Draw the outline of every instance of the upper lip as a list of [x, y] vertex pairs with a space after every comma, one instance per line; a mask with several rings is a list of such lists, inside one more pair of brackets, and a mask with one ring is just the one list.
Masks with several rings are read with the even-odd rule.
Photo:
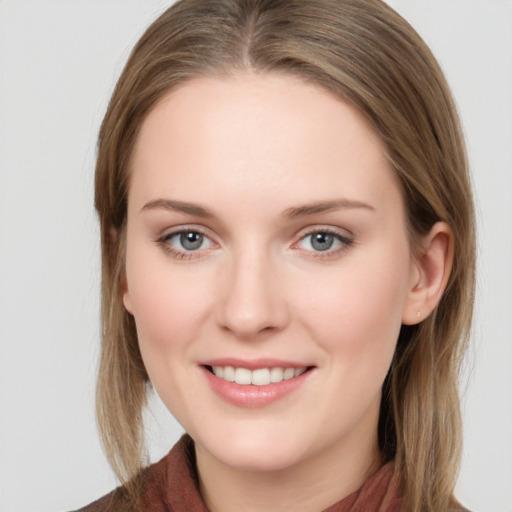
[[253, 370], [264, 368], [272, 368], [276, 367], [283, 368], [309, 368], [311, 365], [294, 361], [270, 358], [261, 358], [248, 360], [228, 357], [230, 358], [216, 358], [200, 362], [199, 365], [204, 366], [231, 366], [235, 368], [243, 368]]

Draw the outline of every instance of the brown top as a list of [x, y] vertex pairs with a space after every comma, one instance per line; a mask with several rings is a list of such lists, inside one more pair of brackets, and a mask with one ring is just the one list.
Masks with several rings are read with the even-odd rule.
[[[193, 442], [186, 434], [162, 460], [146, 469], [143, 474], [146, 481], [141, 510], [155, 512], [209, 512], [198, 491]], [[397, 483], [393, 473], [394, 467], [392, 461], [384, 466], [366, 481], [360, 489], [328, 508], [323, 512], [401, 512], [401, 500], [399, 496]], [[122, 510], [122, 503], [123, 492], [120, 488], [113, 492], [76, 512], [106, 512]]]

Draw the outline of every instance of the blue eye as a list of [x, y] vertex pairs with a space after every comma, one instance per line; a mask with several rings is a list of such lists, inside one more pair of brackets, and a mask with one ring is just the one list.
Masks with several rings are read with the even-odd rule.
[[310, 243], [314, 250], [319, 251], [325, 251], [331, 249], [335, 241], [335, 237], [329, 233], [315, 233], [310, 236]]
[[202, 234], [195, 232], [184, 232], [179, 235], [179, 242], [184, 249], [188, 251], [192, 251], [200, 249], [204, 241], [204, 237]]
[[340, 234], [327, 231], [316, 231], [306, 235], [298, 242], [297, 246], [301, 249], [321, 253], [321, 252], [330, 253], [336, 252], [345, 248], [351, 244], [352, 240]]
[[168, 251], [174, 255], [178, 256], [211, 248], [213, 246], [213, 242], [205, 235], [199, 231], [191, 230], [183, 230], [171, 233], [166, 235], [159, 241], [164, 247]]

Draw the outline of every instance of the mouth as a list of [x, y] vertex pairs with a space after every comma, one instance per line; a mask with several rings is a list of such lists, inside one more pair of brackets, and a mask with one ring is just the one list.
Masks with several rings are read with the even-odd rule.
[[242, 385], [266, 386], [272, 384], [276, 384], [285, 381], [294, 379], [313, 369], [313, 367], [307, 366], [298, 368], [290, 367], [267, 367], [257, 368], [252, 370], [244, 367], [224, 366], [216, 366], [205, 365], [205, 368], [216, 377], [225, 381]]
[[225, 402], [238, 407], [249, 408], [256, 408], [265, 407], [288, 396], [293, 395], [306, 386], [317, 366], [304, 366], [295, 362], [274, 359], [242, 360], [230, 358], [203, 361], [199, 366], [202, 370], [210, 389]]

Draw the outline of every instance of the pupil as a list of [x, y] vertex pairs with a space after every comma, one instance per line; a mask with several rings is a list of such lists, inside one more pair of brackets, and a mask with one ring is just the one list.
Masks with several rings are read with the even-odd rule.
[[187, 250], [193, 250], [197, 249], [201, 246], [203, 241], [203, 237], [200, 233], [192, 232], [188, 232], [186, 233], [182, 233], [180, 237], [180, 242], [182, 246]]
[[325, 251], [331, 248], [333, 244], [334, 240], [333, 234], [325, 233], [316, 233], [312, 238], [312, 246], [315, 250], [320, 251]]

